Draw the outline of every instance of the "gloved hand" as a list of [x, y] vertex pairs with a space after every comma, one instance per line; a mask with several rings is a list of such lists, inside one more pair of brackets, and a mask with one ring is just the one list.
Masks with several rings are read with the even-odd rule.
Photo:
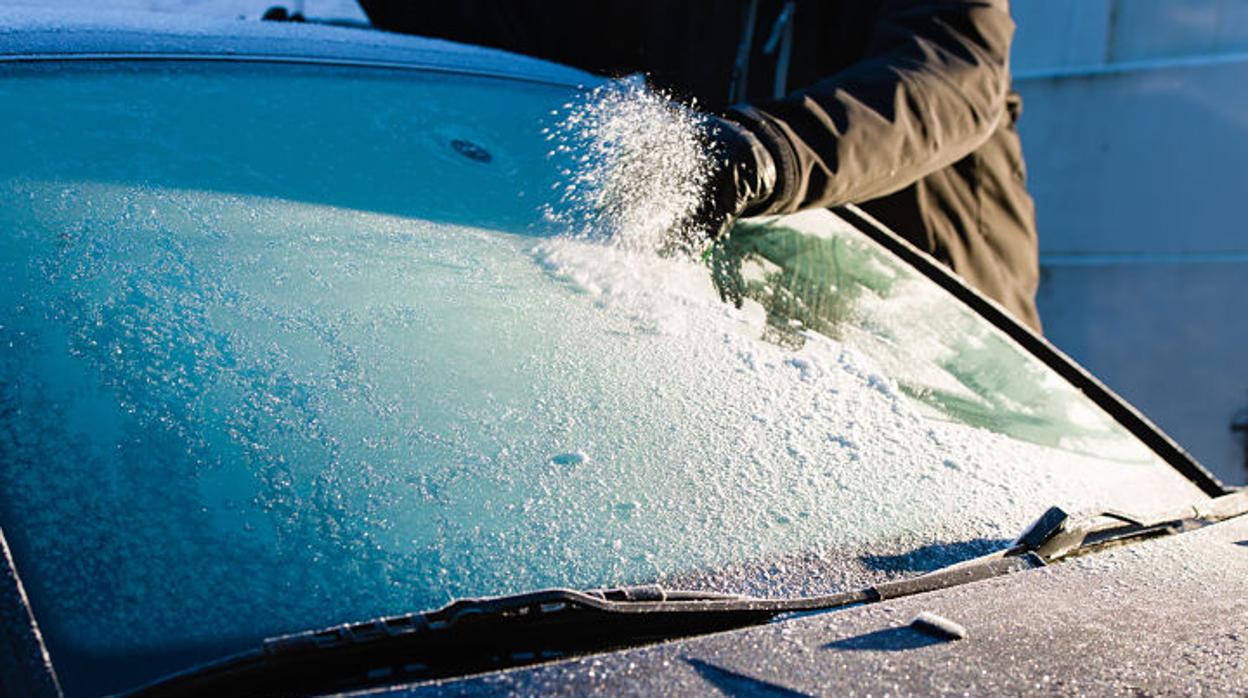
[[757, 137], [743, 125], [727, 118], [709, 117], [708, 134], [715, 163], [700, 205], [691, 216], [686, 231], [689, 244], [697, 249], [703, 241], [719, 239], [729, 231], [736, 218], [761, 210], [772, 196], [776, 185], [776, 168], [772, 157]]

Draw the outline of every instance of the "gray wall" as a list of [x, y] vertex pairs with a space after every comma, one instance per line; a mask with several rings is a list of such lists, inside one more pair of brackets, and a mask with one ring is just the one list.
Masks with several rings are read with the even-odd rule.
[[1061, 67], [1082, 67], [1159, 59], [1222, 54], [1248, 51], [1248, 3], [1244, 0], [1012, 0], [1011, 8], [1018, 27], [1014, 48], [1013, 67], [1020, 74], [1037, 70], [1046, 71]]
[[1048, 337], [1127, 398], [1229, 483], [1245, 483], [1244, 450], [1229, 428], [1235, 414], [1248, 406], [1248, 0], [1014, 0], [1012, 9], [1018, 24], [1013, 61], [1015, 85], [1026, 100], [1021, 128], [1040, 229], [1043, 274], [1039, 302]]

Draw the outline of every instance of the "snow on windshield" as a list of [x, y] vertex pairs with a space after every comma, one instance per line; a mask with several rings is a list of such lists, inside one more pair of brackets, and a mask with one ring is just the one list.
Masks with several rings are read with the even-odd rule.
[[[514, 194], [550, 187], [541, 131], [568, 96], [530, 88], [337, 77], [295, 71], [286, 79], [213, 71], [181, 81], [155, 69], [119, 78], [103, 73], [52, 82], [15, 80], [0, 87], [15, 153], [0, 166], [0, 492], [0, 512], [54, 655], [101, 681], [142, 678], [248, 645], [265, 635], [433, 607], [459, 596], [653, 581], [774, 595], [833, 590], [926, 569], [999, 546], [1049, 505], [1145, 509], [1194, 499], [1199, 494], [1094, 410], [1071, 417], [1079, 399], [996, 334], [825, 211], [747, 225], [727, 257], [712, 264], [582, 237], [547, 238], [537, 202]], [[252, 131], [267, 115], [303, 101], [322, 106], [279, 130]], [[1024, 414], [1041, 436], [963, 417]], [[1060, 442], [1078, 421], [1096, 449]], [[148, 656], [140, 668], [118, 668], [117, 656]], [[835, 256], [834, 275], [804, 267]], [[203, 109], [222, 121], [186, 126]], [[456, 88], [476, 100], [462, 116]]]

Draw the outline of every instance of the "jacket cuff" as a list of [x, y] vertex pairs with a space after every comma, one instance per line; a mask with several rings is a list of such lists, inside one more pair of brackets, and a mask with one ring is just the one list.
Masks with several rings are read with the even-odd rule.
[[748, 208], [742, 215], [754, 216], [796, 211], [800, 177], [796, 151], [789, 140], [764, 112], [746, 104], [731, 106], [727, 111], [728, 117], [740, 124], [756, 136], [773, 159], [776, 170], [776, 179], [773, 191], [767, 199]]

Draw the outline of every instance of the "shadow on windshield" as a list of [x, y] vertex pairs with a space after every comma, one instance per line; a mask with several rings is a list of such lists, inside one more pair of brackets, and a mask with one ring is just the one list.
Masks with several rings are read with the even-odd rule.
[[539, 213], [558, 174], [546, 155], [548, 144], [541, 130], [572, 90], [483, 77], [456, 77], [400, 70], [222, 62], [193, 64], [174, 62], [122, 62], [0, 66], [0, 103], [5, 103], [5, 157], [0, 158], [0, 185], [7, 181], [105, 184], [138, 190], [215, 192], [326, 206], [530, 235], [547, 235]]
[[1006, 539], [979, 538], [967, 541], [952, 543], [932, 543], [902, 554], [888, 555], [864, 555], [859, 558], [869, 568], [878, 572], [903, 573], [927, 573], [960, 562], [996, 552], [1009, 547], [1011, 541]]

